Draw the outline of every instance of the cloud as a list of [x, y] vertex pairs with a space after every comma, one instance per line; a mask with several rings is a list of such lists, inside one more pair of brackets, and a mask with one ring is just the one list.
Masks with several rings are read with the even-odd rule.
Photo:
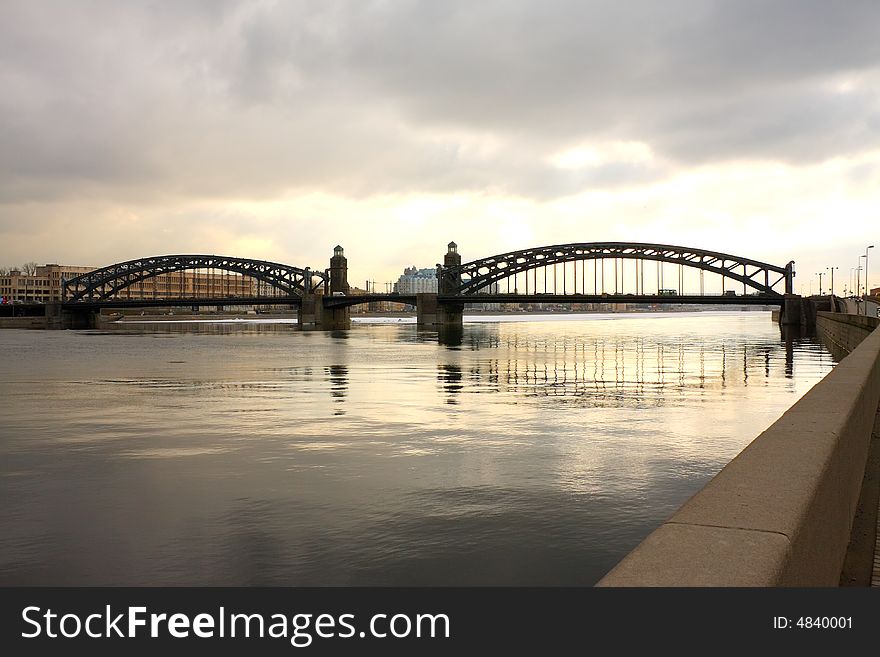
[[[8, 91], [0, 107], [0, 168], [4, 200], [93, 192], [123, 198], [146, 195], [267, 197], [293, 188], [358, 196], [395, 191], [436, 192], [486, 190], [537, 198], [552, 198], [606, 185], [637, 184], [667, 176], [675, 167], [734, 159], [817, 160], [874, 147], [878, 141], [876, 63], [880, 48], [872, 28], [880, 18], [877, 3], [849, 3], [846, 12], [823, 2], [729, 3], [677, 1], [660, 3], [560, 2], [166, 3], [7, 4], [0, 34], [0, 81]], [[579, 173], [546, 164], [553, 152], [584, 142], [644, 142], [656, 153], [658, 164], [607, 161]], [[853, 80], [850, 90], [841, 93], [832, 83], [846, 74]], [[492, 152], [477, 152], [472, 144], [494, 140]]]
[[[817, 0], [744, 1], [670, 0], [663, 2], [387, 1], [125, 3], [105, 1], [57, 3], [28, 0], [3, 3], [0, 20], [0, 255], [12, 261], [39, 258], [103, 262], [133, 248], [155, 251], [263, 249], [255, 255], [299, 262], [352, 234], [379, 253], [377, 231], [386, 216], [403, 237], [421, 212], [433, 220], [405, 264], [434, 264], [437, 244], [473, 234], [475, 256], [524, 238], [541, 244], [603, 236], [625, 238], [702, 235], [697, 225], [712, 225], [720, 232], [789, 221], [797, 202], [761, 177], [784, 168], [785, 189], [802, 193], [808, 180], [811, 221], [823, 222], [842, 209], [868, 214], [878, 205], [867, 188], [875, 184], [880, 136], [879, 4], [870, 0], [836, 3]], [[816, 170], [834, 176], [816, 182]]]

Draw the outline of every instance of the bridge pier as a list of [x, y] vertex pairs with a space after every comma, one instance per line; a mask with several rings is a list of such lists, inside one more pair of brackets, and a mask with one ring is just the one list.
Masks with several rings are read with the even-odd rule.
[[799, 295], [791, 294], [786, 294], [784, 304], [781, 309], [780, 316], [780, 324], [784, 327], [799, 327], [809, 333], [815, 330], [816, 322], [816, 312], [817, 310], [815, 302], [810, 299], [805, 299]]
[[298, 323], [301, 328], [321, 328], [323, 312], [323, 304], [321, 296], [311, 293], [302, 295], [302, 299], [297, 311], [297, 317]]
[[791, 294], [786, 294], [784, 304], [781, 309], [779, 322], [782, 326], [799, 326], [803, 323], [801, 322], [802, 304], [802, 296]]
[[322, 308], [320, 321], [318, 323], [318, 327], [322, 330], [347, 330], [351, 328], [350, 307], [342, 308]]
[[441, 303], [435, 293], [418, 293], [416, 306], [417, 312], [417, 325], [423, 327], [442, 327], [448, 329], [461, 329], [463, 325], [463, 315], [464, 303]]
[[438, 325], [438, 295], [433, 293], [416, 293], [417, 326], [422, 326], [426, 327]]
[[89, 329], [96, 328], [97, 322], [98, 312], [86, 308], [80, 309], [64, 309], [62, 302], [51, 302], [46, 304], [46, 328], [51, 330], [74, 329]]
[[351, 325], [349, 308], [325, 308], [323, 302], [324, 296], [315, 294], [307, 294], [302, 297], [302, 301], [298, 308], [297, 315], [298, 322], [301, 328], [319, 330], [348, 330]]

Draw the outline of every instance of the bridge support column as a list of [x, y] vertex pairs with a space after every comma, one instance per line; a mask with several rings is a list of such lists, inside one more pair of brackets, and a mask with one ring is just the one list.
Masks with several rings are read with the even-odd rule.
[[780, 318], [780, 323], [784, 326], [801, 326], [802, 296], [791, 294], [786, 294], [784, 304], [781, 309]]
[[61, 302], [46, 303], [46, 308], [47, 328], [51, 330], [72, 329], [87, 329], [96, 328], [98, 313], [89, 309], [65, 309]]
[[350, 308], [324, 308], [324, 296], [311, 293], [303, 296], [302, 301], [298, 309], [297, 316], [300, 327], [306, 329], [329, 330], [346, 330], [351, 327]]
[[347, 330], [351, 328], [350, 307], [342, 308], [323, 308], [321, 317], [320, 328], [324, 330]]
[[301, 303], [298, 308], [297, 315], [298, 322], [300, 327], [306, 329], [311, 329], [322, 328], [323, 315], [324, 311], [322, 297], [313, 293], [308, 293], [303, 295]]
[[433, 293], [416, 293], [417, 325], [426, 327], [438, 325], [438, 295]]
[[805, 299], [799, 295], [787, 294], [780, 315], [780, 325], [785, 326], [800, 327], [809, 333], [815, 330], [816, 320], [816, 303], [810, 299]]
[[464, 304], [458, 303], [441, 303], [438, 299], [438, 295], [431, 293], [420, 293], [416, 295], [417, 301], [417, 325], [425, 327], [440, 327], [461, 329], [463, 325], [463, 314]]
[[460, 303], [438, 303], [438, 311], [439, 325], [448, 329], [461, 329], [463, 325], [463, 314], [464, 304]]
[[46, 304], [45, 312], [47, 320], [47, 329], [56, 330], [65, 328], [63, 324], [63, 310], [61, 302], [51, 302]]

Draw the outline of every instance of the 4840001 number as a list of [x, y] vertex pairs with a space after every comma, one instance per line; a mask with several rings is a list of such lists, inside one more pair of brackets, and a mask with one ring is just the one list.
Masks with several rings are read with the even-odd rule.
[[780, 616], [773, 618], [773, 625], [774, 629], [789, 629], [793, 628], [802, 629], [852, 629], [852, 617], [812, 617], [808, 616], [795, 619]]

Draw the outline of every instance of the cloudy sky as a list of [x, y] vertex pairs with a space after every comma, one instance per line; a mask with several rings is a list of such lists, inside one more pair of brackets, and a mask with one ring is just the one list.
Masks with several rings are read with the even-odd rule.
[[0, 0], [0, 266], [32, 261], [99, 265], [146, 255], [189, 252], [241, 255], [324, 269], [335, 243], [346, 247], [352, 283], [394, 280], [405, 265], [434, 266], [454, 239], [466, 261], [514, 248], [578, 241], [652, 241], [713, 249], [780, 264], [796, 260], [796, 292], [825, 267], [839, 265], [838, 281], [847, 282], [867, 244], [878, 243], [871, 283], [880, 286], [880, 2], [868, 1], [668, 0], [661, 2], [369, 1], [263, 2], [53, 2]]

